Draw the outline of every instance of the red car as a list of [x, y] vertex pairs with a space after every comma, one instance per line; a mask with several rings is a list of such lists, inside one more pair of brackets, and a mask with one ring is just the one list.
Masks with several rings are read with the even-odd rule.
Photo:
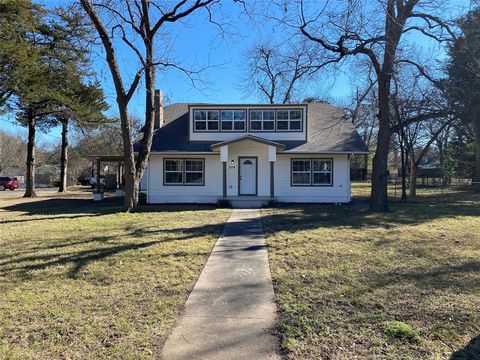
[[4, 190], [8, 189], [13, 191], [15, 189], [19, 187], [19, 184], [17, 178], [7, 177], [0, 177], [0, 190]]

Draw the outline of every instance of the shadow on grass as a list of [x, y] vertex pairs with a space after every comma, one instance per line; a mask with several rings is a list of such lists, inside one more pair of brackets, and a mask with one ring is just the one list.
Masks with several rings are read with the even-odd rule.
[[[95, 261], [102, 260], [108, 257], [131, 250], [138, 250], [146, 248], [162, 243], [177, 241], [190, 241], [197, 238], [214, 234], [219, 236], [225, 223], [221, 222], [212, 224], [183, 228], [151, 230], [142, 228], [134, 228], [126, 231], [123, 235], [100, 236], [90, 237], [81, 241], [65, 242], [43, 246], [38, 246], [3, 256], [0, 263], [0, 275], [22, 274], [23, 276], [32, 271], [45, 269], [57, 266], [72, 264], [73, 268], [69, 272], [68, 277], [75, 277], [78, 272], [91, 261]], [[104, 246], [88, 249], [75, 249], [75, 246], [91, 244], [97, 243]], [[39, 252], [52, 250], [65, 249], [69, 247], [74, 247], [68, 251], [61, 253], [38, 254]], [[116, 244], [116, 242], [130, 238], [137, 242]], [[155, 238], [159, 240], [140, 242], [144, 237]], [[105, 244], [112, 244], [111, 246], [105, 247]]]
[[368, 205], [365, 201], [356, 201], [346, 205], [321, 204], [289, 205], [280, 205], [279, 209], [286, 209], [283, 213], [270, 214], [262, 216], [262, 221], [275, 231], [286, 231], [290, 233], [324, 227], [337, 227], [359, 229], [371, 227], [393, 228], [400, 225], [411, 225], [420, 224], [442, 218], [454, 218], [460, 216], [467, 216], [476, 217], [480, 216], [480, 204], [474, 202], [468, 203], [456, 202], [437, 203], [433, 201], [420, 201], [408, 203], [392, 203], [392, 210], [385, 213], [373, 213], [368, 210]]
[[465, 347], [457, 351], [456, 351], [451, 355], [450, 360], [480, 360], [480, 335], [475, 337], [465, 346]]
[[[283, 232], [287, 239], [301, 231], [306, 231], [304, 238], [297, 238], [293, 241], [295, 245], [301, 247], [304, 242], [314, 241], [315, 237], [309, 236], [308, 231], [322, 228], [341, 229], [352, 229], [360, 233], [371, 231], [370, 229], [385, 229], [395, 231], [397, 227], [427, 223], [434, 220], [461, 217], [467, 217], [480, 218], [480, 207], [477, 201], [463, 202], [445, 202], [439, 203], [435, 201], [420, 200], [410, 203], [392, 203], [392, 211], [385, 213], [370, 213], [366, 204], [358, 201], [348, 205], [337, 206], [333, 205], [305, 205], [283, 206], [269, 214], [267, 210], [262, 218], [267, 235]], [[380, 277], [376, 274], [368, 275], [364, 279], [366, 291], [377, 288], [386, 288], [392, 285], [404, 283], [431, 289], [442, 290], [448, 288], [464, 291], [469, 291], [480, 288], [480, 260], [469, 258], [463, 258], [452, 253], [447, 256], [455, 263], [438, 263], [437, 255], [441, 252], [449, 252], [448, 248], [437, 248], [433, 254], [428, 253], [430, 248], [424, 248], [424, 244], [420, 242], [408, 250], [408, 257], [429, 258], [429, 267], [414, 267], [401, 272], [387, 271]], [[380, 247], [388, 247], [396, 240], [395, 236], [377, 239], [370, 237], [357, 241], [371, 241], [373, 246]], [[268, 246], [283, 248], [281, 241], [278, 245], [274, 243]], [[402, 250], [393, 246], [394, 251]], [[403, 236], [408, 236], [406, 231]]]
[[[408, 283], [425, 289], [429, 288], [439, 290], [452, 289], [456, 289], [463, 292], [470, 292], [476, 289], [480, 288], [480, 261], [476, 260], [470, 260], [451, 266], [442, 265], [436, 268], [424, 268], [402, 273], [387, 273], [383, 275], [381, 279], [377, 280], [372, 286], [378, 288], [383, 288], [404, 283]], [[468, 276], [470, 274], [473, 276]]]
[[[92, 200], [69, 198], [63, 198], [49, 199], [23, 203], [1, 207], [1, 209], [8, 211], [22, 212], [22, 219], [8, 219], [0, 221], [0, 223], [13, 223], [29, 221], [37, 221], [63, 219], [71, 219], [89, 217], [111, 214], [122, 212], [123, 198], [107, 198], [102, 201], [96, 202]], [[140, 206], [140, 212], [155, 212], [159, 211], [166, 212], [176, 212], [196, 210], [213, 210], [217, 208], [212, 205], [199, 205], [195, 204], [185, 205], [164, 204], [162, 205], [144, 205]], [[34, 218], [29, 218], [29, 216], [37, 216]], [[46, 215], [43, 217], [37, 217], [40, 215]]]

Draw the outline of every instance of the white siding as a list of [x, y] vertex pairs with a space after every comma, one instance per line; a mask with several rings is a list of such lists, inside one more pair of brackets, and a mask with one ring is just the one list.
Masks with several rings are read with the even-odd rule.
[[[349, 165], [348, 155], [312, 154], [307, 155], [283, 154], [277, 154], [277, 160], [275, 164], [275, 197], [281, 202], [298, 202], [345, 203], [351, 201], [351, 187], [349, 175]], [[166, 155], [152, 154], [150, 158], [149, 171], [147, 172], [148, 196], [148, 203], [215, 203], [222, 195], [223, 188], [222, 169], [219, 154], [211, 155]], [[250, 141], [244, 141], [229, 145], [227, 169], [227, 196], [238, 196], [238, 175], [239, 157], [246, 157], [250, 156], [258, 158], [258, 196], [270, 196], [270, 166], [268, 160], [268, 145]], [[163, 158], [205, 158], [205, 186], [163, 186]], [[333, 158], [333, 186], [291, 186], [291, 158]]]
[[[349, 172], [350, 164], [348, 159], [348, 155], [329, 155], [315, 154], [311, 155], [277, 154], [277, 161], [275, 164], [275, 195], [279, 202], [326, 202], [341, 203], [350, 202], [351, 198], [351, 189]], [[333, 158], [333, 186], [291, 186], [291, 173], [290, 164], [292, 158]]]
[[[219, 155], [190, 155], [186, 154], [180, 155], [172, 155], [164, 156], [151, 154], [150, 158], [149, 169], [149, 181], [148, 179], [149, 189], [147, 199], [148, 203], [216, 203], [217, 199], [222, 195], [222, 168], [219, 159]], [[163, 160], [165, 158], [201, 158], [205, 159], [205, 186], [163, 186]]]

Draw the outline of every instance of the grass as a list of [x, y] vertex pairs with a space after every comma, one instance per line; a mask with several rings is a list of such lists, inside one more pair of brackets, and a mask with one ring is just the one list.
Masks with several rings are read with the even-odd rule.
[[267, 237], [275, 295], [280, 317], [279, 334], [283, 351], [287, 359], [323, 359], [370, 358], [393, 359], [480, 359], [480, 196], [459, 191], [447, 192], [420, 189], [418, 198], [405, 204], [393, 200], [390, 212], [382, 214], [370, 213], [364, 199], [368, 193], [367, 184], [354, 184], [355, 201], [349, 205], [305, 205], [263, 209], [263, 222]]
[[145, 206], [142, 213], [130, 214], [117, 213], [121, 205], [111, 199], [97, 205], [75, 193], [66, 198], [46, 197], [33, 200], [12, 199], [0, 200], [0, 359], [149, 359], [157, 356], [163, 339], [177, 319], [190, 292], [229, 214], [229, 210], [210, 207], [191, 207], [171, 206], [165, 207]]

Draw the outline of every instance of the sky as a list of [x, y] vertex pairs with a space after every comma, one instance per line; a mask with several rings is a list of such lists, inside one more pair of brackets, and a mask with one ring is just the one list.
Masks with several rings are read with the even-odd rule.
[[[170, 56], [186, 67], [198, 68], [207, 67], [201, 74], [201, 78], [208, 83], [199, 82], [195, 88], [188, 78], [177, 70], [161, 70], [157, 73], [156, 88], [163, 90], [166, 103], [183, 102], [233, 103], [255, 103], [260, 101], [256, 94], [248, 94], [240, 87], [245, 58], [250, 48], [260, 39], [266, 42], [275, 42], [284, 38], [283, 30], [278, 24], [264, 21], [251, 21], [243, 12], [241, 7], [232, 1], [222, 0], [221, 11], [213, 15], [216, 21], [227, 24], [224, 28], [225, 34], [220, 31], [218, 27], [208, 22], [205, 10], [199, 11], [190, 16], [187, 20], [167, 26], [157, 46], [161, 52], [163, 44], [168, 44]], [[337, 71], [334, 76], [322, 76], [322, 80], [310, 85], [306, 95], [326, 97], [334, 102], [346, 98], [355, 88], [355, 74], [348, 71], [343, 72]], [[105, 59], [100, 48], [93, 48], [91, 58], [93, 68], [104, 90], [107, 100], [111, 107], [109, 115], [117, 114], [114, 89]], [[118, 42], [117, 52], [120, 56], [119, 64], [127, 87], [133, 77], [138, 65], [134, 54], [124, 45]], [[141, 83], [129, 106], [129, 110], [132, 115], [142, 119], [144, 110], [144, 91]], [[14, 124], [13, 114], [0, 117], [0, 128], [15, 133], [26, 134], [26, 129]], [[48, 133], [38, 132], [39, 142], [55, 144], [60, 141], [60, 127], [51, 129]], [[47, 7], [68, 3], [68, 0], [36, 0]], [[414, 35], [413, 41], [420, 46], [429, 47], [428, 40], [421, 36]], [[465, 6], [468, 0], [453, 0], [450, 2], [456, 6]], [[265, 5], [267, 1], [260, 1], [260, 5]]]

